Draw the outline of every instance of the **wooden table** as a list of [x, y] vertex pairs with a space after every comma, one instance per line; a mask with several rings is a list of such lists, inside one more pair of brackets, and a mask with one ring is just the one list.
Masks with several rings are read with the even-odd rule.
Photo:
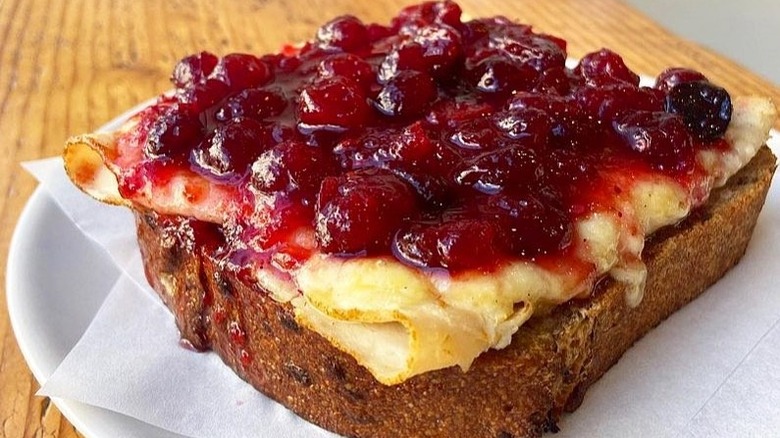
[[[21, 170], [19, 162], [56, 155], [69, 135], [91, 131], [131, 106], [170, 87], [168, 79], [172, 65], [183, 55], [202, 50], [223, 54], [236, 51], [259, 52], [273, 51], [284, 43], [310, 38], [324, 18], [350, 12], [368, 21], [386, 22], [404, 1], [308, 0], [222, 0], [200, 1], [195, 4], [181, 0], [164, 2], [117, 0], [0, 0], [0, 169], [0, 266], [5, 267], [9, 241], [19, 215], [36, 182]], [[492, 1], [462, 0], [461, 5], [471, 17], [500, 14], [534, 24], [538, 30], [561, 36], [569, 41], [569, 52], [574, 57], [605, 46], [617, 50], [634, 70], [654, 75], [668, 65], [685, 65], [698, 69], [736, 94], [761, 93], [780, 103], [780, 89], [738, 65], [692, 43], [680, 40], [618, 0]], [[21, 355], [10, 326], [5, 303], [5, 272], [2, 268], [0, 302], [0, 435], [8, 437], [47, 436], [73, 437], [79, 435], [49, 400], [33, 396], [38, 387]]]

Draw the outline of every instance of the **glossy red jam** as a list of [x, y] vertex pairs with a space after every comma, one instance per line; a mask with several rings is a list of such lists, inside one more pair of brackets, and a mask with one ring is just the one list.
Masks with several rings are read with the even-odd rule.
[[659, 75], [655, 87], [639, 87], [639, 76], [628, 68], [619, 55], [605, 49], [586, 55], [574, 69], [566, 68], [566, 42], [501, 17], [462, 22], [460, 6], [451, 2], [421, 4], [404, 9], [388, 26], [364, 23], [354, 16], [339, 17], [320, 27], [311, 43], [273, 55], [232, 54], [221, 58], [205, 52], [184, 58], [173, 69], [174, 96], [161, 99], [159, 115], [151, 124], [143, 149], [145, 160], [166, 168], [187, 168], [217, 184], [237, 185], [250, 203], [258, 193], [271, 200], [272, 211], [262, 223], [242, 223], [242, 232], [258, 236], [259, 250], [277, 255], [295, 253], [291, 232], [302, 226], [315, 230], [316, 246], [323, 252], [346, 256], [393, 255], [406, 264], [457, 271], [471, 268], [490, 269], [511, 258], [536, 258], [564, 252], [573, 239], [573, 222], [616, 188], [603, 178], [604, 170], [619, 168], [629, 172], [659, 171], [683, 181], [696, 171], [695, 150], [714, 146], [722, 137], [731, 117], [730, 95], [697, 72], [674, 68]]

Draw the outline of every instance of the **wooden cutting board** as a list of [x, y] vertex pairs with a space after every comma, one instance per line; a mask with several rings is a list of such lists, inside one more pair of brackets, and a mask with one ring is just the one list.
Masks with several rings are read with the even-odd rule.
[[[309, 39], [324, 19], [349, 12], [367, 21], [385, 22], [408, 1], [306, 0], [211, 0], [207, 1], [55, 0], [0, 0], [0, 201], [0, 282], [4, 287], [8, 244], [21, 211], [36, 182], [21, 170], [19, 162], [58, 154], [67, 136], [93, 130], [126, 109], [169, 88], [168, 76], [174, 63], [184, 55], [205, 49], [217, 53], [274, 51], [284, 43]], [[736, 94], [764, 94], [780, 103], [780, 89], [737, 64], [695, 44], [680, 39], [618, 0], [492, 1], [462, 0], [461, 5], [469, 17], [502, 15], [534, 25], [536, 29], [568, 39], [570, 55], [577, 57], [605, 46], [619, 52], [633, 70], [654, 75], [667, 66], [691, 66]], [[21, 355], [10, 327], [3, 287], [0, 302], [0, 437], [72, 437], [80, 436], [49, 400], [33, 396], [38, 387]]]

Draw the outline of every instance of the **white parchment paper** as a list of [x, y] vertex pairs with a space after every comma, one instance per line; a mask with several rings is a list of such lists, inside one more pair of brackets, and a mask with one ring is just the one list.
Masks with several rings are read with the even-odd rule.
[[[780, 189], [774, 184], [747, 253], [742, 262], [700, 298], [679, 311], [637, 343], [586, 395], [583, 405], [573, 414], [563, 416], [559, 437], [595, 436], [610, 437], [641, 436], [657, 437], [690, 436], [775, 436], [780, 428], [780, 236]], [[119, 412], [179, 434], [195, 437], [301, 437], [334, 436], [304, 421], [256, 391], [230, 371], [214, 354], [193, 352], [180, 347], [173, 318], [145, 282], [130, 213], [121, 208], [102, 205], [82, 194], [69, 183], [58, 158], [28, 163], [24, 166], [37, 178], [84, 234], [105, 248], [124, 273], [114, 287], [86, 333], [40, 390], [41, 395], [71, 399]], [[770, 143], [776, 155], [780, 149], [777, 135]]]

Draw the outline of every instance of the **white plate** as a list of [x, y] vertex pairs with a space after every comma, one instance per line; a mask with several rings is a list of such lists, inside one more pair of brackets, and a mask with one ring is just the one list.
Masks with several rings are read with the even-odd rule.
[[[120, 271], [102, 249], [82, 234], [43, 189], [38, 187], [28, 201], [20, 216], [12, 238], [8, 255], [6, 290], [10, 321], [23, 356], [38, 382], [45, 382], [84, 333], [119, 275]], [[52, 400], [79, 432], [89, 438], [106, 437], [182, 437], [116, 412], [64, 399]], [[115, 130], [130, 116], [154, 100], [137, 105], [102, 127], [98, 131]]]
[[[42, 383], [48, 378], [83, 334], [119, 275], [119, 270], [97, 245], [85, 237], [66, 216], [45, 191], [38, 188], [30, 199], [22, 213], [12, 239], [8, 257], [6, 290], [11, 323], [22, 353], [37, 380]], [[82, 434], [88, 437], [174, 437], [179, 436], [118, 413], [63, 399], [53, 399], [54, 403]]]

